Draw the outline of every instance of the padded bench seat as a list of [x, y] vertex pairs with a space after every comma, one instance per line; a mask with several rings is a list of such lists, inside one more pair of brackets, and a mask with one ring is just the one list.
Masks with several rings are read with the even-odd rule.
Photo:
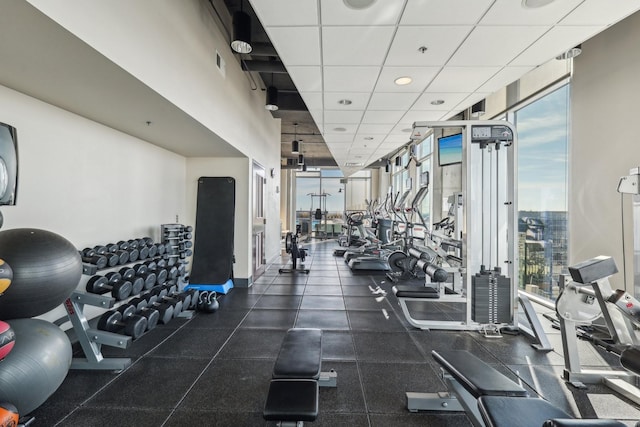
[[476, 399], [482, 396], [506, 396], [527, 397], [528, 393], [523, 387], [511, 380], [494, 368], [467, 351], [460, 350], [440, 351], [432, 350], [432, 357], [460, 384]]
[[270, 382], [268, 395], [263, 414], [264, 420], [297, 422], [300, 421], [315, 421], [318, 415], [319, 399], [319, 391], [318, 382], [314, 380], [304, 379], [275, 379]]
[[272, 377], [275, 379], [312, 379], [317, 380], [321, 372], [322, 348], [322, 330], [313, 328], [292, 328], [287, 331], [279, 352], [274, 368]]
[[393, 290], [394, 294], [399, 298], [414, 298], [433, 299], [437, 299], [441, 297], [437, 289], [430, 287], [422, 287], [407, 285], [394, 285]]
[[594, 419], [574, 419], [566, 413], [543, 399], [499, 396], [481, 396], [478, 401], [479, 410], [487, 427], [603, 427], [625, 427], [625, 424], [614, 420]]

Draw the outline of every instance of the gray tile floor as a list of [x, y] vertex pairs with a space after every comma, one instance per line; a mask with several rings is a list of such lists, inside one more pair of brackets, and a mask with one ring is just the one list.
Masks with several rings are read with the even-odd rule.
[[[524, 385], [534, 394], [538, 394], [577, 416], [594, 417], [599, 405], [611, 407], [607, 391], [600, 386], [591, 386], [586, 390], [573, 389], [560, 379], [563, 361], [558, 332], [546, 325], [557, 351], [545, 353], [535, 351], [525, 337], [505, 335], [502, 339], [486, 339], [474, 332], [421, 331], [408, 326], [384, 276], [373, 272], [353, 274], [340, 258], [333, 257], [334, 241], [311, 245], [306, 265], [312, 270], [308, 275], [278, 274], [279, 264], [272, 265], [249, 289], [236, 288], [220, 298], [220, 308], [215, 314], [198, 314], [190, 320], [177, 319], [146, 334], [126, 350], [104, 348], [104, 355], [111, 357], [131, 357], [134, 363], [125, 372], [71, 371], [58, 391], [34, 413], [37, 426], [266, 426], [262, 413], [273, 365], [285, 331], [293, 326], [323, 328], [323, 370], [335, 369], [338, 373], [338, 388], [321, 388], [320, 415], [314, 426], [471, 426], [465, 414], [443, 413], [408, 413], [405, 407], [405, 391], [437, 392], [445, 389], [430, 353], [434, 349], [467, 349]], [[580, 344], [592, 365], [605, 364], [603, 355], [586, 343]], [[631, 421], [640, 412], [632, 407], [617, 412]], [[386, 296], [374, 292], [378, 286], [387, 292]]]

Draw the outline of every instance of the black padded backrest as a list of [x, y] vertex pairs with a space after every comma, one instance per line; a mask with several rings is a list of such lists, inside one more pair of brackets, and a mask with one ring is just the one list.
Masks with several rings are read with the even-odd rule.
[[458, 382], [470, 393], [476, 398], [486, 395], [501, 396], [515, 396], [524, 397], [528, 396], [527, 391], [519, 385], [488, 364], [484, 362], [469, 352], [460, 350], [440, 351], [433, 350], [432, 355], [435, 360]]
[[235, 205], [235, 179], [230, 177], [201, 177], [198, 181], [198, 188], [196, 220], [192, 270], [190, 276], [190, 283], [196, 285], [225, 284], [233, 275], [234, 239]]
[[571, 416], [543, 399], [499, 396], [483, 396], [478, 399], [478, 407], [482, 417], [487, 427], [541, 427], [548, 420], [554, 418], [566, 418], [570, 420]]
[[626, 427], [627, 425], [621, 422], [613, 420], [599, 419], [553, 419], [545, 421], [542, 427]]
[[283, 340], [273, 371], [273, 378], [280, 379], [318, 379], [321, 371], [322, 351], [322, 330], [313, 328], [293, 328], [288, 330]]
[[624, 350], [621, 354], [620, 359], [622, 366], [634, 373], [640, 375], [640, 348], [636, 347], [631, 347]]

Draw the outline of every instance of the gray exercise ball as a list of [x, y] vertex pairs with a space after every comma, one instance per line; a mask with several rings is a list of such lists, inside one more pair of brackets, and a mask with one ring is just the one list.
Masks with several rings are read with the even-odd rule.
[[6, 261], [11, 267], [13, 271], [13, 279], [11, 285], [0, 299], [0, 320], [33, 317], [41, 315], [55, 308], [64, 302], [76, 288], [82, 274], [82, 260], [75, 246], [63, 237], [50, 231], [28, 228], [0, 231], [0, 258]]
[[67, 335], [57, 326], [49, 322], [38, 319], [16, 319], [11, 321], [11, 326], [15, 333], [15, 344], [12, 350], [0, 364], [0, 401], [10, 402], [17, 407], [18, 412], [21, 416], [29, 414], [45, 402], [60, 386], [68, 373], [72, 359], [72, 347]]

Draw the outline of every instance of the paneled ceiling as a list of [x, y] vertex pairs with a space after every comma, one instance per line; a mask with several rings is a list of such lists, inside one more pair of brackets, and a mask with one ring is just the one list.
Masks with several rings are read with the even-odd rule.
[[[640, 0], [331, 0], [250, 0], [252, 7], [294, 86], [299, 93], [313, 121], [300, 133], [309, 133], [310, 139], [323, 139], [339, 167], [348, 175], [387, 156], [408, 142], [412, 124], [416, 121], [449, 119], [495, 91], [513, 82], [529, 71], [586, 40], [639, 9]], [[292, 121], [283, 110], [283, 157], [293, 137]], [[393, 82], [397, 77], [412, 77], [411, 83], [401, 86]], [[231, 12], [238, 8], [239, 0], [225, 0]], [[269, 77], [262, 73], [267, 86]], [[306, 112], [296, 111], [302, 117]]]

